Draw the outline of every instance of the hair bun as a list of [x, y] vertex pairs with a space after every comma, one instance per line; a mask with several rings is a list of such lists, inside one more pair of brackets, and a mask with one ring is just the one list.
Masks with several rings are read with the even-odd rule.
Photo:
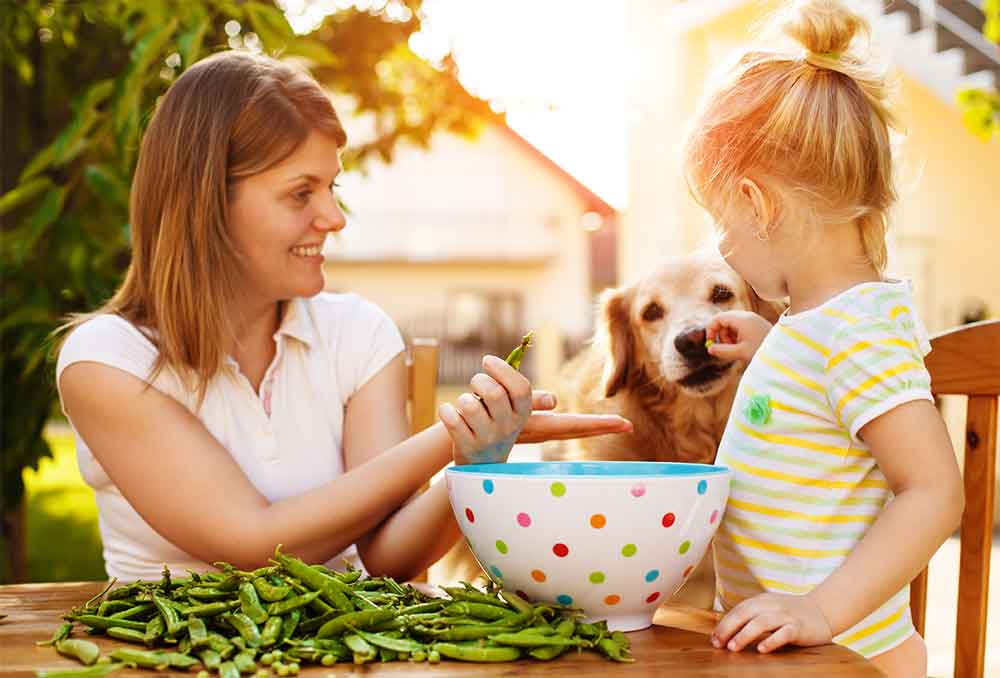
[[780, 22], [782, 32], [801, 44], [808, 52], [820, 54], [839, 55], [847, 51], [856, 33], [868, 31], [868, 22], [861, 16], [853, 11], [840, 0], [797, 0], [789, 6]]

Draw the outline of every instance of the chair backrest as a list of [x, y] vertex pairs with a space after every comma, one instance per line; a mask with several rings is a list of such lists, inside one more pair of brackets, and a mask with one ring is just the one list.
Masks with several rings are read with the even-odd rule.
[[[964, 473], [965, 507], [961, 524], [960, 560], [954, 678], [982, 678], [984, 670], [987, 606], [992, 531], [1000, 386], [1000, 321], [984, 321], [947, 331], [931, 339], [932, 350], [925, 362], [931, 377], [932, 392], [936, 395], [968, 395], [965, 435], [965, 453]], [[911, 613], [918, 632], [924, 633], [928, 573], [926, 568], [911, 584]]]
[[422, 338], [414, 338], [411, 343], [408, 361], [408, 404], [411, 435], [423, 430], [433, 424], [436, 419], [436, 394], [438, 374], [438, 362], [439, 347], [436, 339]]

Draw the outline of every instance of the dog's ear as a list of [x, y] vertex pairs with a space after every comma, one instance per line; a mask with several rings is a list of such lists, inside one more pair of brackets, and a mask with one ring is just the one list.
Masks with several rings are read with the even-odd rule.
[[768, 320], [772, 325], [776, 323], [779, 317], [787, 309], [787, 304], [783, 301], [769, 301], [761, 298], [748, 283], [744, 282], [750, 302], [750, 310]]
[[632, 292], [631, 288], [608, 289], [600, 295], [599, 304], [597, 344], [604, 350], [604, 367], [602, 381], [605, 397], [612, 397], [625, 386], [634, 361], [634, 343], [629, 314]]

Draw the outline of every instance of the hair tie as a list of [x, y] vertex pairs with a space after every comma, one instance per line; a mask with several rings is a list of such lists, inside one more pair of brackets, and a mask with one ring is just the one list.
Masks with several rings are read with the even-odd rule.
[[827, 51], [829, 52], [810, 52], [814, 55], [834, 60], [839, 61], [841, 57], [841, 52]]

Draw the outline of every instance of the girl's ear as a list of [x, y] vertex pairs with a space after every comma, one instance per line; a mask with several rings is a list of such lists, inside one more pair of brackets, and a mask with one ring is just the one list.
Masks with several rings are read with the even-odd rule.
[[774, 211], [771, 202], [760, 185], [751, 178], [742, 178], [738, 185], [739, 194], [745, 200], [754, 213], [757, 224], [757, 230], [768, 236], [773, 231], [774, 223]]

